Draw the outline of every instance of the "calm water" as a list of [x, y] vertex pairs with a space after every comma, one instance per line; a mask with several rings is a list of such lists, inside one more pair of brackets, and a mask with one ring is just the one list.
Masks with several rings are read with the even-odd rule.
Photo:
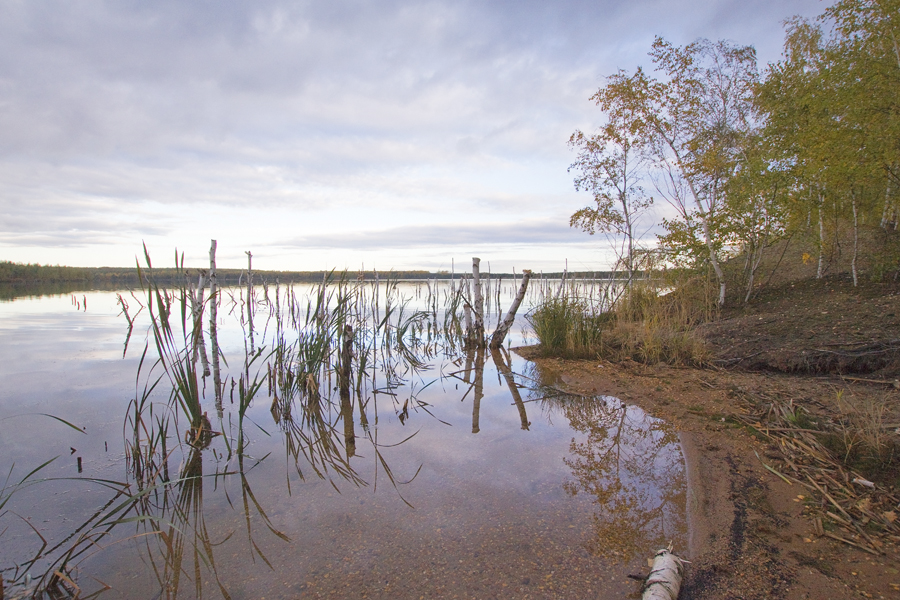
[[[326, 374], [316, 383], [325, 400], [313, 424], [300, 399], [285, 398], [269, 380], [267, 366], [278, 335], [293, 340], [301, 326], [275, 316], [287, 310], [286, 291], [256, 286], [252, 329], [245, 312], [245, 290], [228, 290], [219, 307], [219, 342], [224, 360], [222, 411], [217, 410], [212, 377], [201, 380], [202, 404], [218, 436], [203, 450], [183, 443], [188, 421], [169, 407], [170, 380], [153, 363], [157, 357], [146, 308], [138, 316], [124, 356], [127, 325], [113, 292], [25, 298], [0, 303], [0, 468], [8, 478], [0, 527], [0, 561], [8, 598], [32, 589], [51, 565], [65, 576], [53, 582], [56, 591], [103, 592], [100, 597], [359, 598], [623, 597], [637, 587], [625, 575], [638, 571], [652, 552], [671, 541], [683, 548], [686, 536], [684, 464], [676, 432], [667, 424], [613, 398], [572, 398], [540, 384], [540, 373], [514, 353], [466, 352], [428, 340], [424, 319], [415, 343], [402, 348], [373, 340], [370, 364], [354, 384], [352, 420], [342, 418], [336, 373]], [[400, 284], [394, 292], [409, 301], [405, 310], [436, 308], [424, 284]], [[129, 403], [162, 376], [149, 397], [140, 432], [129, 415]], [[241, 421], [239, 408], [241, 375], [263, 382]], [[139, 468], [125, 455], [156, 438], [156, 457]], [[38, 482], [11, 491], [10, 485], [55, 456], [55, 460], [30, 478]], [[507, 346], [521, 344], [526, 322], [519, 317]], [[55, 561], [77, 543], [80, 552], [61, 569]], [[146, 298], [124, 294], [132, 316]], [[499, 290], [504, 312], [512, 297], [511, 283]], [[316, 297], [312, 287], [297, 287], [294, 299]], [[432, 299], [446, 297], [447, 283], [439, 283]], [[46, 555], [27, 568], [27, 560], [43, 550]], [[496, 289], [489, 324], [496, 324]], [[123, 503], [128, 509], [106, 518]], [[246, 367], [247, 354], [260, 356]], [[79, 432], [49, 414], [85, 430]]]

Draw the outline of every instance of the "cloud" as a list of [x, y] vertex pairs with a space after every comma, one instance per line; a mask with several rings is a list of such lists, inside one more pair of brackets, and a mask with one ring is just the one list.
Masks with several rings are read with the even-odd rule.
[[[783, 36], [780, 21], [793, 13], [814, 14], [823, 8], [816, 0], [737, 2], [571, 0], [563, 1], [445, 1], [224, 2], [109, 0], [75, 4], [61, 0], [0, 2], [0, 211], [0, 245], [60, 248], [92, 243], [99, 258], [114, 240], [135, 244], [147, 236], [183, 246], [183, 236], [215, 226], [254, 239], [303, 239], [331, 249], [325, 236], [377, 246], [407, 240], [434, 241], [465, 213], [489, 222], [521, 224], [455, 228], [464, 239], [560, 239], [569, 213], [581, 204], [565, 171], [572, 158], [565, 141], [576, 128], [590, 130], [600, 117], [588, 98], [612, 71], [648, 63], [646, 53], [656, 33], [683, 44], [701, 36], [759, 44], [763, 61], [777, 58]], [[290, 223], [297, 237], [286, 235]]]
[[425, 223], [380, 230], [369, 230], [317, 235], [309, 235], [281, 242], [277, 245], [288, 247], [325, 249], [332, 248], [350, 248], [363, 250], [382, 249], [407, 249], [423, 247], [452, 247], [500, 244], [546, 244], [583, 242], [587, 236], [563, 223], [549, 223], [542, 221], [520, 221], [511, 223], [475, 224], [456, 223], [440, 224]]

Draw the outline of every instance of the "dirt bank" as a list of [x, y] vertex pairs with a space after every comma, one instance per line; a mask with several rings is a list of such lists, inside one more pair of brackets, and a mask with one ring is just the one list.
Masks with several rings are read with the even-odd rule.
[[[682, 597], [696, 600], [731, 598], [900, 598], [899, 537], [880, 533], [869, 552], [827, 536], [835, 531], [852, 543], [855, 538], [832, 528], [828, 511], [838, 511], [823, 497], [796, 483], [790, 485], [763, 465], [786, 474], [794, 466], [779, 444], [748, 425], [762, 407], [785, 403], [820, 421], [840, 419], [839, 397], [858, 406], [876, 404], [884, 408], [883, 424], [900, 424], [900, 391], [890, 384], [900, 373], [900, 298], [892, 286], [872, 286], [855, 291], [840, 280], [796, 282], [762, 297], [752, 307], [724, 312], [720, 320], [702, 328], [714, 352], [715, 363], [704, 369], [580, 360], [542, 358], [538, 347], [516, 349], [524, 357], [534, 360], [544, 380], [578, 394], [616, 396], [678, 426], [688, 466], [688, 506], [692, 535], [689, 548], [677, 549], [691, 559]], [[875, 483], [890, 498], [900, 483], [895, 472], [888, 472]], [[885, 435], [898, 436], [892, 429], [885, 429]], [[824, 518], [825, 530], [815, 522]]]
[[855, 289], [847, 276], [836, 276], [821, 280], [799, 280], [766, 290], [750, 305], [725, 309], [718, 320], [701, 327], [701, 332], [711, 346], [718, 366], [748, 370], [762, 370], [792, 373], [897, 376], [900, 370], [900, 287], [894, 282], [879, 284], [869, 283]]

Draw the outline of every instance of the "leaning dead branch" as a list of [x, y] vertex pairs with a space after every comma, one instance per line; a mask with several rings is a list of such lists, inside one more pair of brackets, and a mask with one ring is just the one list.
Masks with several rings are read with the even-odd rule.
[[506, 336], [513, 324], [518, 309], [527, 291], [528, 284], [532, 276], [531, 270], [523, 270], [524, 275], [522, 281], [516, 296], [506, 316], [494, 333], [489, 344], [491, 349], [497, 349], [501, 347]]

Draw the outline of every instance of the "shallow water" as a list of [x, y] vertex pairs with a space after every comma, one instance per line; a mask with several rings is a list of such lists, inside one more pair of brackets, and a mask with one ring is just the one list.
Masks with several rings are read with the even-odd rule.
[[[380, 371], [355, 401], [366, 401], [367, 428], [354, 416], [355, 455], [341, 445], [330, 458], [305, 447], [323, 476], [296, 450], [299, 413], [273, 407], [273, 393], [263, 384], [238, 429], [237, 391], [226, 389], [220, 418], [208, 379], [203, 404], [215, 430], [225, 433], [201, 451], [179, 442], [187, 425], [183, 416], [167, 435], [167, 460], [157, 463], [172, 483], [151, 488], [144, 503], [76, 559], [68, 576], [86, 593], [109, 587], [100, 597], [369, 598], [623, 597], [637, 587], [625, 575], [639, 571], [648, 555], [671, 541], [682, 547], [686, 539], [684, 463], [673, 427], [615, 399], [566, 397], [541, 384], [530, 364], [513, 354], [424, 352], [422, 369], [409, 372], [395, 354], [386, 362], [397, 369], [393, 380]], [[139, 316], [123, 359], [126, 325], [111, 291], [23, 299], [0, 303], [0, 468], [15, 481], [48, 459], [59, 457], [34, 477], [48, 480], [14, 492], [0, 521], [0, 564], [10, 595], [22, 594], [25, 572], [11, 570], [47, 543], [63, 541], [116, 496], [97, 479], [128, 483], [133, 494], [141, 482], [124, 458], [133, 432], [125, 420], [129, 401], [142, 394], [151, 360], [138, 369], [145, 343], [154, 348], [146, 333], [146, 311]], [[237, 304], [220, 307], [220, 343], [233, 377], [242, 371], [249, 324], [240, 320], [242, 291], [231, 290]], [[270, 348], [277, 328], [269, 310], [256, 309], [253, 344]], [[165, 377], [152, 394], [156, 418], [167, 413], [168, 383]], [[344, 432], [338, 403], [328, 403], [321, 418], [335, 432]], [[411, 308], [424, 308], [426, 293], [421, 285], [400, 287]], [[30, 581], [38, 580], [49, 561], [43, 559], [29, 569]], [[524, 322], [520, 319], [512, 333], [512, 346], [522, 342]], [[239, 432], [245, 440], [244, 453], [234, 452]], [[501, 304], [508, 304], [512, 287], [501, 290]], [[95, 529], [96, 521], [61, 546]], [[85, 429], [82, 434], [45, 413]]]

